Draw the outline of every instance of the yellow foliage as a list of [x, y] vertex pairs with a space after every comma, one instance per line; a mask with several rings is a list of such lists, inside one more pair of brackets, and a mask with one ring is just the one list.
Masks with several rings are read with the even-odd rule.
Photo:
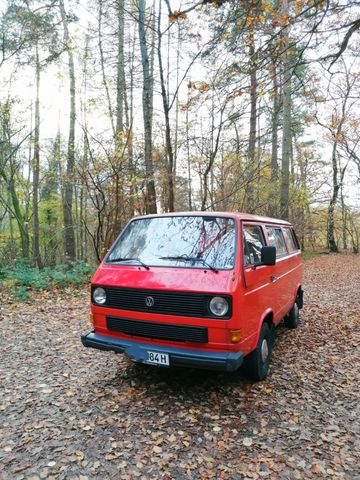
[[250, 27], [254, 25], [256, 19], [255, 18], [255, 17], [249, 15], [246, 19], [245, 24], [246, 27]]
[[300, 14], [303, 8], [304, 2], [304, 0], [296, 0], [295, 5], [295, 14], [298, 15]]

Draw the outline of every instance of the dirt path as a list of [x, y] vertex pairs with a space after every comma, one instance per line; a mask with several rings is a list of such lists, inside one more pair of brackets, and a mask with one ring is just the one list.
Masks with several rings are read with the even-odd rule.
[[87, 329], [87, 295], [84, 291], [69, 300], [53, 293], [41, 294], [31, 303], [2, 303], [0, 307], [0, 479], [161, 479], [241, 479], [254, 478], [283, 479], [330, 478], [360, 479], [359, 410], [360, 392], [359, 331], [360, 315], [360, 256], [326, 256], [312, 259], [305, 264], [305, 307], [302, 313], [302, 324], [297, 331], [279, 330], [269, 378], [264, 382], [252, 384], [239, 376], [200, 371], [155, 369], [133, 365], [122, 356], [83, 348], [78, 335]]

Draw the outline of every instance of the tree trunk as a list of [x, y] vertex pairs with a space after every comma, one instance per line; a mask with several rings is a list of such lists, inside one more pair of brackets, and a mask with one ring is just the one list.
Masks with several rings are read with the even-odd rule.
[[[124, 163], [125, 141], [129, 140], [124, 138], [124, 114], [125, 92], [124, 36], [124, 30], [125, 20], [124, 16], [125, 12], [124, 5], [126, 0], [116, 0], [116, 6], [118, 26], [117, 49], [117, 68], [116, 91], [116, 119], [115, 142], [115, 167], [113, 180], [115, 188], [114, 195], [114, 207], [113, 224], [112, 231], [117, 233], [121, 230], [125, 201], [124, 194], [125, 196], [124, 188], [125, 182], [124, 173], [125, 161]], [[110, 243], [114, 240], [112, 233], [108, 238]]]
[[157, 47], [160, 80], [161, 92], [165, 122], [165, 138], [166, 142], [167, 166], [167, 180], [168, 202], [168, 211], [173, 212], [175, 208], [174, 203], [174, 176], [173, 172], [174, 166], [174, 157], [171, 139], [171, 131], [169, 114], [170, 110], [168, 99], [168, 95], [166, 89], [162, 58], [161, 47], [162, 34], [161, 33], [161, 4], [162, 0], [159, 0], [159, 6], [157, 31], [158, 39], [158, 49]]
[[341, 202], [342, 222], [342, 235], [343, 249], [347, 251], [347, 210], [344, 197], [343, 190], [343, 181], [341, 184], [340, 192]]
[[[289, 26], [284, 27], [283, 40], [283, 121], [282, 155], [281, 168], [281, 178], [280, 201], [280, 213], [282, 219], [289, 220], [289, 173], [291, 149], [291, 70], [288, 52], [289, 44]], [[282, 10], [287, 19], [288, 13], [288, 0], [282, 0], [283, 7]]]
[[116, 141], [117, 147], [123, 133], [124, 127], [124, 119], [123, 121], [124, 111], [123, 107], [124, 103], [125, 86], [124, 45], [124, 4], [125, 0], [117, 0], [117, 4], [118, 34], [118, 44], [117, 67], [117, 82], [116, 91], [117, 95], [116, 100]]
[[135, 33], [133, 40], [129, 39], [129, 78], [128, 87], [124, 91], [124, 99], [127, 135], [127, 143], [129, 179], [129, 212], [132, 217], [135, 212], [135, 201], [137, 190], [135, 179], [136, 179], [136, 175], [134, 163], [133, 146], [133, 122], [134, 116], [133, 109], [134, 81], [135, 39]]
[[32, 199], [33, 213], [33, 264], [35, 267], [42, 268], [43, 266], [40, 253], [39, 232], [39, 182], [40, 160], [40, 101], [39, 97], [40, 93], [40, 63], [39, 56], [38, 45], [36, 42], [35, 51], [36, 86], [35, 113], [34, 146], [33, 167], [33, 195]]
[[[190, 148], [189, 127], [189, 110], [187, 107], [186, 112], [186, 141], [187, 161], [187, 165], [188, 187], [188, 207], [189, 211], [192, 211], [192, 185], [191, 164]], [[188, 98], [187, 102], [189, 105], [190, 97], [190, 90], [188, 87], [188, 94], [187, 98]]]
[[279, 114], [279, 88], [278, 83], [277, 70], [275, 60], [273, 63], [273, 101], [272, 124], [272, 136], [271, 159], [271, 182], [274, 183], [278, 178], [278, 136]]
[[267, 211], [269, 216], [278, 217], [278, 178], [279, 174], [278, 159], [278, 137], [279, 115], [279, 95], [278, 74], [275, 58], [272, 63], [273, 85], [273, 89], [272, 93], [273, 97], [272, 114], [272, 121], [271, 154], [270, 177], [270, 188], [269, 201]]
[[[175, 123], [174, 146], [174, 158], [173, 175], [174, 188], [175, 190], [174, 195], [176, 198], [176, 180], [178, 160], [178, 150], [179, 146], [178, 142], [179, 130], [179, 93], [178, 88], [176, 93], [175, 112]], [[181, 40], [180, 31], [180, 26], [178, 23], [177, 51], [176, 60], [176, 86], [179, 87], [180, 65]]]
[[327, 236], [328, 246], [331, 252], [338, 252], [338, 248], [335, 237], [335, 222], [334, 213], [339, 191], [340, 186], [338, 182], [338, 170], [336, 154], [336, 142], [333, 146], [332, 155], [332, 170], [333, 186], [333, 190], [328, 209], [328, 215]]
[[201, 211], [207, 210], [205, 209], [208, 208], [207, 204], [208, 192], [209, 194], [208, 179], [209, 175], [212, 171], [215, 160], [218, 152], [220, 141], [223, 125], [223, 116], [226, 104], [223, 105], [220, 112], [219, 127], [218, 125], [216, 136], [214, 134], [215, 128], [215, 124], [214, 101], [212, 104], [212, 112], [211, 119], [212, 123], [210, 144], [209, 161], [207, 165], [204, 173], [202, 177], [202, 187], [203, 185], [202, 194], [202, 198]]
[[103, 4], [103, 0], [99, 0], [98, 26], [98, 42], [100, 57], [100, 61], [102, 76], [103, 83], [106, 95], [108, 111], [112, 130], [114, 136], [116, 136], [113, 114], [111, 98], [105, 71], [105, 65], [103, 49], [102, 40], [102, 30]]
[[70, 88], [70, 115], [66, 173], [66, 177], [64, 183], [64, 202], [63, 207], [64, 227], [65, 231], [64, 236], [65, 241], [64, 250], [65, 256], [67, 260], [74, 261], [76, 257], [75, 239], [72, 210], [73, 200], [73, 187], [75, 168], [75, 131], [76, 111], [75, 94], [76, 96], [75, 83], [75, 74], [74, 61], [71, 40], [69, 34], [67, 17], [64, 6], [64, 0], [59, 0], [59, 5], [64, 31], [64, 40], [68, 55], [68, 64]]
[[15, 217], [18, 227], [20, 235], [22, 258], [29, 258], [30, 250], [30, 242], [29, 235], [27, 227], [26, 219], [22, 213], [20, 204], [18, 196], [16, 190], [14, 180], [14, 172], [10, 172], [9, 179], [2, 167], [0, 165], [0, 174], [3, 179], [8, 186], [8, 191], [11, 199], [12, 207], [8, 204], [7, 207], [11, 215]]
[[256, 168], [256, 141], [257, 127], [256, 129], [257, 121], [257, 70], [255, 44], [254, 32], [252, 29], [249, 33], [249, 46], [250, 68], [250, 125], [248, 151], [248, 165], [247, 180], [248, 184], [247, 189], [247, 210], [249, 213], [253, 213], [255, 209], [254, 175]]
[[87, 261], [87, 234], [86, 230], [87, 218], [87, 194], [85, 177], [85, 173], [88, 163], [88, 150], [87, 133], [88, 129], [87, 110], [87, 88], [88, 84], [87, 79], [87, 71], [89, 55], [89, 43], [90, 39], [89, 35], [86, 35], [85, 40], [84, 60], [83, 69], [83, 95], [81, 99], [81, 105], [83, 128], [83, 147], [82, 158], [80, 166], [81, 175], [80, 178], [80, 197], [79, 201], [80, 205], [79, 220], [80, 224], [79, 225], [80, 233], [79, 237], [80, 245], [80, 259]]
[[[306, 207], [303, 202], [303, 200], [299, 206], [298, 206], [296, 215], [298, 228], [299, 228], [298, 235], [300, 242], [301, 249], [304, 250], [305, 248], [305, 238], [306, 225], [310, 224], [310, 215], [306, 215], [306, 208], [308, 208], [308, 201], [306, 201]], [[307, 191], [307, 160], [306, 155], [302, 156], [300, 151], [298, 157], [298, 162], [300, 173], [300, 187], [303, 193]]]
[[153, 160], [152, 157], [152, 120], [153, 100], [153, 78], [150, 71], [150, 60], [148, 52], [145, 30], [145, 0], [139, 0], [139, 16], [138, 23], [143, 79], [142, 93], [144, 132], [144, 152], [145, 162], [146, 184], [146, 198], [145, 205], [146, 213], [157, 213]]
[[[6, 101], [2, 106], [3, 114], [0, 118], [1, 119], [0, 132], [0, 177], [4, 180], [4, 184], [7, 185], [7, 195], [10, 196], [12, 205], [6, 203], [5, 207], [9, 210], [9, 214], [13, 216], [17, 223], [20, 235], [22, 257], [29, 258], [30, 250], [30, 242], [27, 221], [28, 217], [23, 214], [15, 184], [16, 174], [19, 167], [14, 157], [14, 153], [12, 141], [11, 126], [10, 122], [11, 116], [11, 105], [9, 101]], [[9, 165], [9, 173], [5, 168], [7, 162]], [[2, 203], [5, 201], [0, 196]], [[31, 165], [29, 161], [29, 171]]]
[[331, 123], [335, 124], [338, 120], [338, 125], [334, 131], [330, 130], [332, 137], [334, 140], [332, 151], [332, 169], [333, 189], [331, 198], [329, 203], [328, 212], [327, 240], [330, 251], [334, 252], [338, 252], [338, 246], [335, 237], [335, 214], [334, 214], [340, 188], [342, 184], [348, 163], [342, 168], [340, 168], [340, 179], [338, 179], [337, 149], [339, 140], [342, 136], [342, 131], [346, 116], [346, 108], [351, 89], [351, 85], [347, 82], [347, 90], [346, 90], [341, 109], [341, 116], [339, 122], [336, 112], [332, 115]]
[[26, 219], [22, 216], [21, 209], [19, 199], [17, 195], [13, 178], [9, 184], [9, 188], [13, 206], [14, 215], [16, 219], [18, 226], [20, 234], [21, 242], [21, 246], [22, 256], [25, 258], [29, 258], [30, 250], [30, 242], [29, 233], [27, 229], [26, 223]]

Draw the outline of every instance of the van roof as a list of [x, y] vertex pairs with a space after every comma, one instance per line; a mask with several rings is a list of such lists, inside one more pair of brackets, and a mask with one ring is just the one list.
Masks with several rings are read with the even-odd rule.
[[260, 216], [252, 214], [241, 212], [232, 212], [210, 211], [189, 211], [185, 212], [173, 212], [157, 214], [152, 214], [143, 216], [135, 217], [138, 218], [165, 217], [174, 216], [210, 216], [229, 217], [252, 222], [257, 222], [277, 224], [286, 225], [292, 225], [287, 221], [283, 220], [269, 217]]

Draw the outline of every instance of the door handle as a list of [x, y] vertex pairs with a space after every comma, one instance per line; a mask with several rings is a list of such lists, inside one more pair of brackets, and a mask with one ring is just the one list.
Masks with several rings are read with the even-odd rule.
[[270, 277], [271, 282], [274, 282], [278, 280], [278, 277], [273, 275], [273, 276]]

